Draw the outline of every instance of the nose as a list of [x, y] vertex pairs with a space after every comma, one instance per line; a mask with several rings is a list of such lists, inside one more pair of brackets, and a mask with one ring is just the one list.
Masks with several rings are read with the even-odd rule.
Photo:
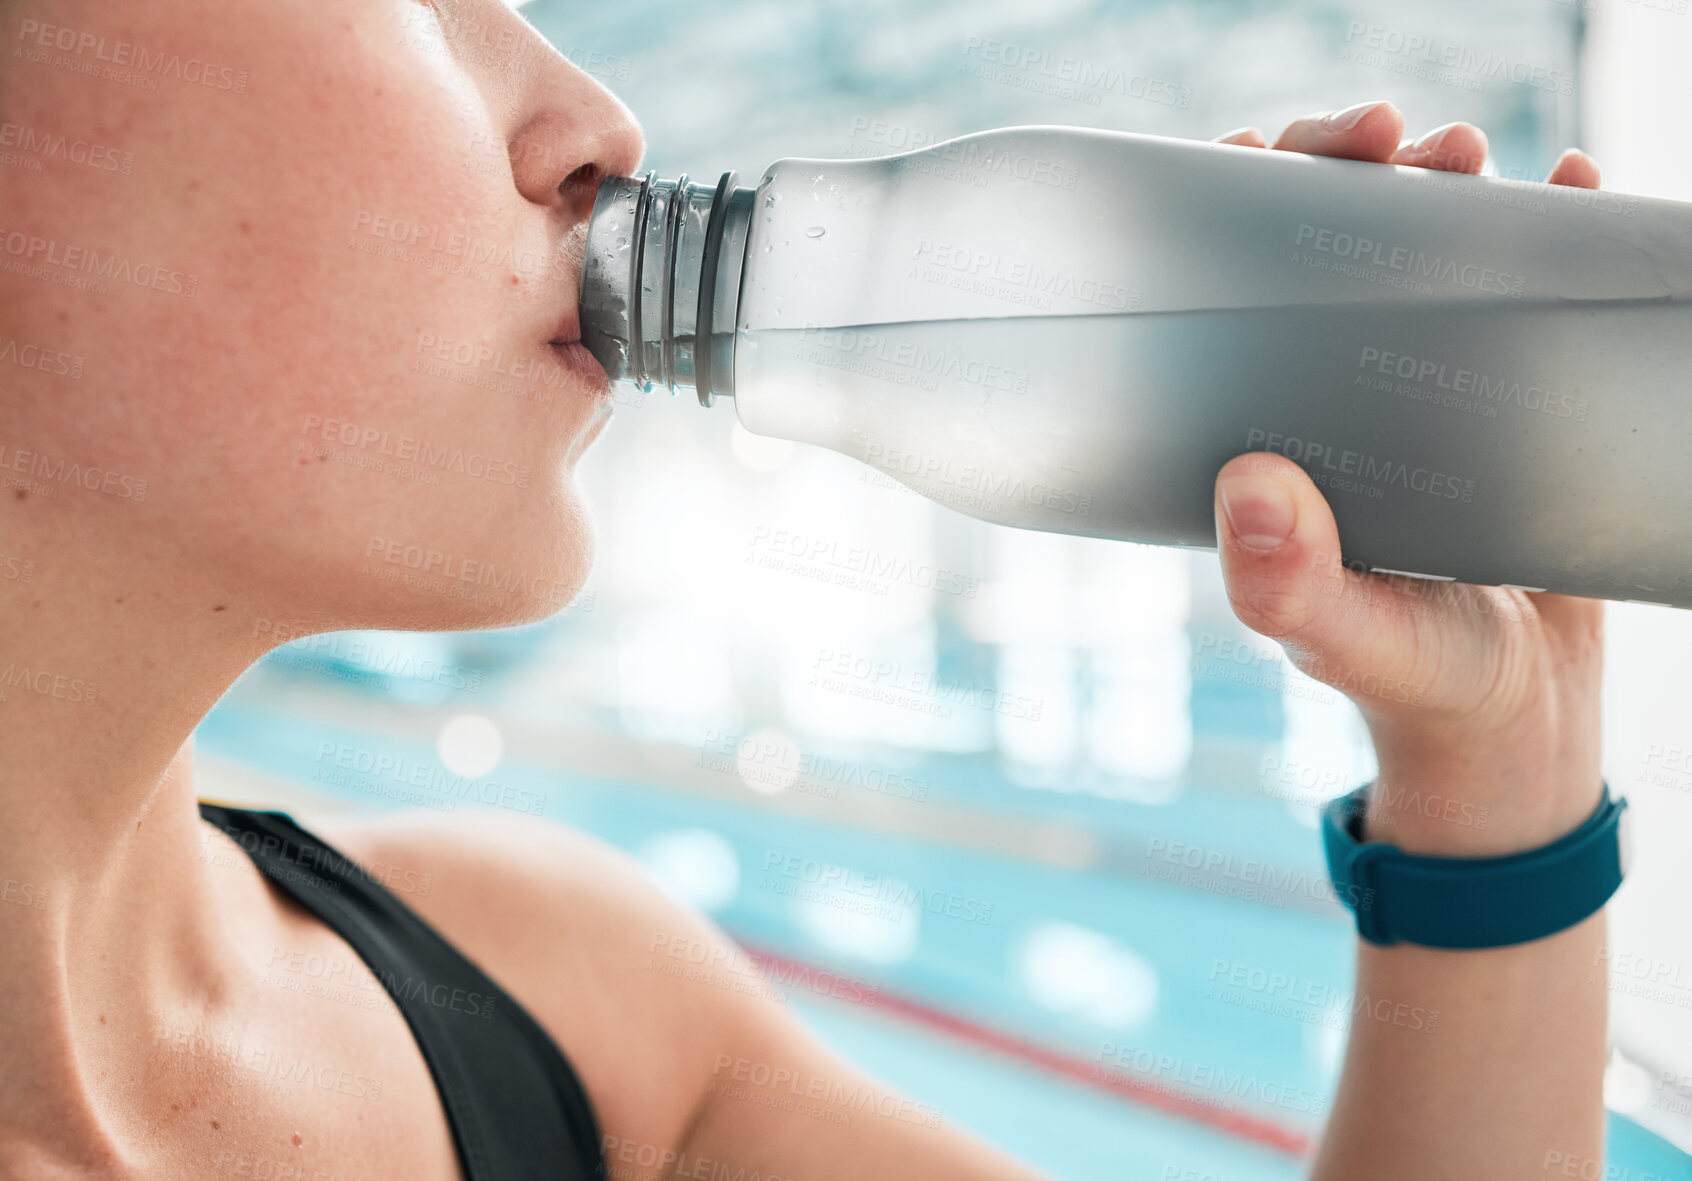
[[600, 182], [608, 176], [633, 174], [644, 155], [644, 139], [630, 110], [596, 79], [564, 57], [500, 0], [491, 0], [492, 19], [516, 22], [522, 42], [514, 58], [521, 68], [513, 71], [493, 71], [483, 81], [490, 109], [502, 111], [514, 180], [521, 195], [535, 204], [558, 209], [570, 225], [588, 220]]
[[609, 176], [625, 176], [635, 172], [644, 154], [644, 141], [637, 123], [627, 107], [597, 81], [561, 57], [557, 71], [533, 114], [510, 139], [509, 148], [515, 184], [525, 198], [539, 205], [559, 206], [572, 224], [588, 220], [600, 182]]

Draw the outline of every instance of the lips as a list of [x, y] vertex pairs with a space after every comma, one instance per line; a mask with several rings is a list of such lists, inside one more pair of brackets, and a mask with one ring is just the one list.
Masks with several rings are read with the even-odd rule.
[[565, 345], [580, 342], [580, 328], [579, 313], [574, 309], [570, 309], [564, 316], [556, 328], [549, 342], [554, 345]]
[[609, 396], [610, 380], [604, 368], [580, 340], [568, 342], [551, 342], [549, 346], [554, 354], [565, 367], [594, 389], [596, 396]]
[[573, 309], [564, 316], [548, 343], [550, 349], [566, 369], [592, 387], [596, 397], [609, 397], [610, 381], [604, 368], [580, 340], [579, 314]]

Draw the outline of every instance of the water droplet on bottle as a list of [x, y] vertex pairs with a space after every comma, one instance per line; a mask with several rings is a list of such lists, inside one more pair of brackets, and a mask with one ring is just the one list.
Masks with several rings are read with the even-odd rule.
[[772, 247], [769, 243], [765, 243], [763, 247], [763, 252], [768, 253], [772, 251]]
[[826, 231], [824, 227], [820, 226], [811, 226], [805, 231], [808, 238], [816, 239], [825, 235]]

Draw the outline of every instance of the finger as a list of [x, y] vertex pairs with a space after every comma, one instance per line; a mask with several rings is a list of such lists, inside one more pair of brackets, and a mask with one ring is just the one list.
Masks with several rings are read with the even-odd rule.
[[1282, 643], [1296, 665], [1321, 679], [1339, 682], [1349, 670], [1365, 670], [1379, 676], [1405, 675], [1406, 670], [1389, 667], [1415, 647], [1411, 633], [1416, 623], [1379, 578], [1344, 569], [1336, 524], [1326, 501], [1301, 467], [1284, 456], [1259, 452], [1234, 457], [1221, 469], [1216, 484], [1214, 506], [1219, 552], [1229, 600], [1237, 616], [1249, 628]]
[[1591, 189], [1599, 189], [1601, 182], [1600, 170], [1596, 162], [1584, 152], [1572, 148], [1565, 151], [1549, 174], [1548, 183], [1552, 184]]
[[1539, 620], [1566, 644], [1582, 644], [1602, 650], [1605, 602], [1601, 600], [1543, 592], [1527, 594]]
[[1261, 130], [1255, 127], [1244, 127], [1215, 138], [1212, 142], [1262, 148], [1267, 148], [1267, 142]]
[[1311, 154], [1380, 162], [1386, 161], [1397, 149], [1403, 134], [1403, 115], [1390, 103], [1383, 100], [1359, 104], [1327, 114], [1314, 115], [1295, 121], [1287, 127], [1273, 145], [1276, 149]]
[[1235, 456], [1218, 473], [1214, 502], [1219, 552], [1231, 602], [1241, 621], [1254, 630], [1296, 648], [1330, 649], [1342, 638], [1335, 630], [1343, 626], [1332, 610], [1335, 587], [1320, 580], [1334, 577], [1328, 562], [1338, 560], [1340, 549], [1337, 528], [1330, 507], [1302, 468], [1284, 456], [1261, 452]]
[[1489, 147], [1487, 137], [1477, 126], [1463, 122], [1454, 122], [1434, 129], [1417, 140], [1398, 149], [1390, 159], [1390, 163], [1458, 173], [1478, 174], [1484, 165]]

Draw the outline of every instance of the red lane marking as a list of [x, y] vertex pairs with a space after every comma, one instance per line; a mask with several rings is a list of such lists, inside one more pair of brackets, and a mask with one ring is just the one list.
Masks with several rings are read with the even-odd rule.
[[[1012, 1057], [1083, 1084], [1298, 1158], [1307, 1155], [1311, 1146], [1309, 1135], [1262, 1118], [1230, 1110], [1204, 1097], [1149, 1082], [1025, 1040], [909, 998], [892, 995], [878, 988], [872, 1002], [836, 995], [836, 999], [880, 1012], [889, 1012], [977, 1046]], [[788, 972], [807, 972], [820, 983], [841, 980], [837, 975], [761, 949], [745, 948], [759, 968], [778, 968]]]

